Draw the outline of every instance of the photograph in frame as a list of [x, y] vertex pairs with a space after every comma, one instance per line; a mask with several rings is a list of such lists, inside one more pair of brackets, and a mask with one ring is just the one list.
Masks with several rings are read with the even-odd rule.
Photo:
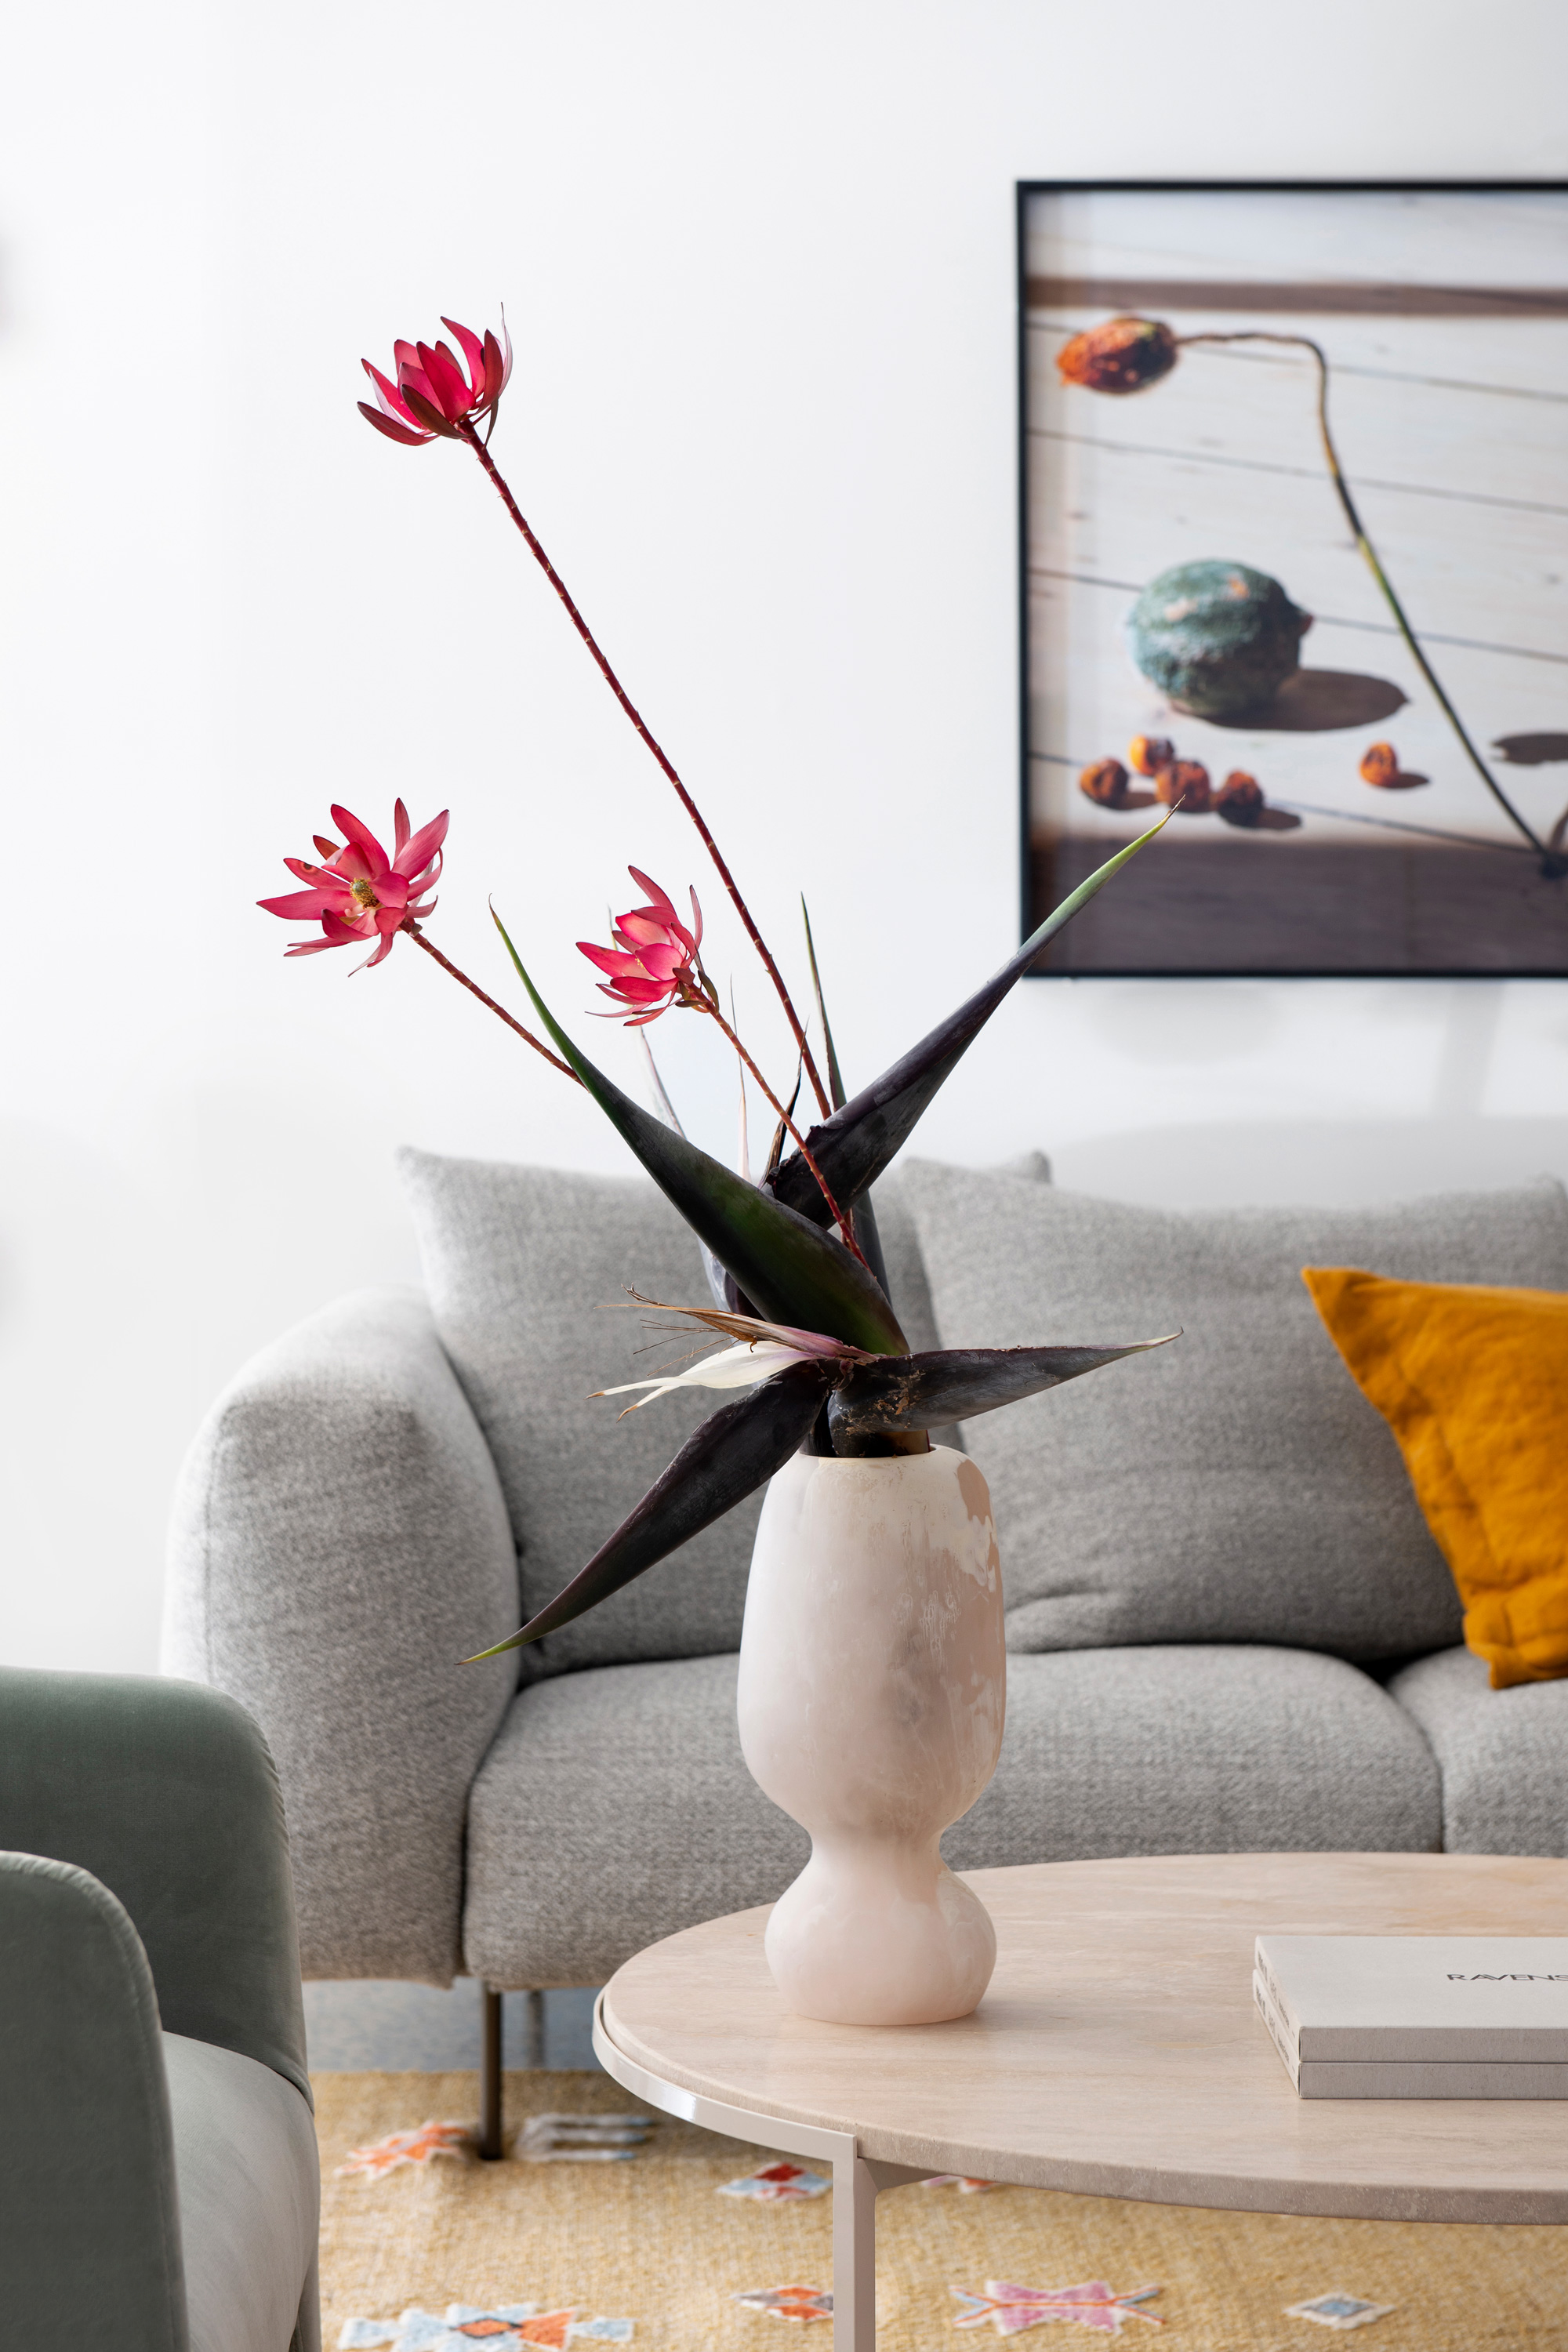
[[1568, 971], [1568, 190], [1552, 187], [1028, 185], [1019, 188], [1025, 933], [1114, 850], [1173, 805], [1163, 835], [1041, 953], [1038, 973], [1559, 976]]

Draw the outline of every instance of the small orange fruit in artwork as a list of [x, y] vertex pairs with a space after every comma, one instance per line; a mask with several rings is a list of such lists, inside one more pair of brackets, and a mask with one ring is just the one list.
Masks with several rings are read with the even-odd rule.
[[1215, 810], [1222, 819], [1234, 825], [1249, 826], [1257, 823], [1265, 804], [1264, 794], [1256, 778], [1248, 772], [1237, 770], [1229, 772], [1215, 799]]
[[1398, 756], [1391, 743], [1380, 741], [1373, 744], [1363, 756], [1359, 764], [1359, 772], [1363, 781], [1375, 787], [1385, 788], [1395, 783], [1401, 772]]
[[1206, 814], [1214, 805], [1209, 772], [1200, 761], [1174, 761], [1158, 770], [1154, 781], [1156, 797], [1161, 803], [1173, 806], [1179, 803], [1181, 813], [1188, 814]]
[[1089, 798], [1099, 804], [1113, 807], [1121, 804], [1129, 782], [1127, 769], [1115, 759], [1102, 759], [1085, 767], [1079, 775], [1079, 790]]
[[1132, 739], [1128, 750], [1128, 762], [1134, 772], [1146, 777], [1154, 777], [1163, 767], [1175, 761], [1174, 744], [1168, 739], [1140, 735]]

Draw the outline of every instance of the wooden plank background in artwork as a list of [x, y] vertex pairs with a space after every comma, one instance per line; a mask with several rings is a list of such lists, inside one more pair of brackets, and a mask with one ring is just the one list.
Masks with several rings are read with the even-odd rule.
[[[1144, 731], [1169, 735], [1219, 782], [1235, 766], [1253, 772], [1290, 828], [1247, 833], [1184, 815], [1066, 933], [1048, 967], [1067, 971], [1568, 971], [1568, 884], [1546, 881], [1460, 752], [1354, 547], [1320, 455], [1310, 358], [1260, 345], [1192, 349], [1159, 383], [1119, 399], [1061, 384], [1054, 361], [1068, 335], [1122, 308], [1165, 319], [1179, 334], [1249, 326], [1312, 334], [1329, 352], [1335, 440], [1366, 525], [1444, 683], [1515, 803], [1543, 838], [1568, 813], [1568, 196], [1542, 194], [1041, 192], [1029, 202], [1025, 327], [1030, 845], [1039, 912], [1148, 818], [1095, 808], [1076, 789], [1079, 770]], [[1261, 719], [1221, 726], [1174, 712], [1130, 660], [1121, 623], [1141, 586], [1169, 565], [1205, 556], [1245, 562], [1273, 575], [1316, 620], [1302, 646], [1305, 673]], [[1423, 785], [1381, 793], [1359, 779], [1361, 752], [1383, 738]]]

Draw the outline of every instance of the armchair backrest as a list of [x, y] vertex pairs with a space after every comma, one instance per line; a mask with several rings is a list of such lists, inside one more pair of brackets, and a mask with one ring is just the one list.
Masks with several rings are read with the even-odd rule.
[[235, 1701], [211, 1688], [165, 1678], [51, 1673], [0, 1667], [0, 1848], [72, 1864], [99, 1881], [123, 1906], [146, 1950], [163, 2029], [239, 2053], [271, 2067], [310, 2098], [295, 1915], [282, 1803], [270, 1755], [257, 1724]]

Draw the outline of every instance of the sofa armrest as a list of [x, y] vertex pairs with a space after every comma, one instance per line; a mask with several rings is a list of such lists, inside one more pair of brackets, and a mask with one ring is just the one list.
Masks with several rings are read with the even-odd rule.
[[0, 2296], [5, 2340], [16, 2344], [114, 2339], [144, 2352], [187, 2352], [188, 2336], [170, 2112], [157, 2003], [147, 1959], [125, 1908], [96, 1877], [72, 1864], [26, 1853], [0, 1854]]
[[182, 1470], [172, 1530], [163, 1661], [165, 1671], [209, 1681], [237, 1697], [263, 1727], [278, 1766], [289, 1822], [303, 1970], [309, 1978], [403, 1978], [447, 1985], [459, 1968], [463, 1840], [468, 1789], [516, 1686], [515, 1656], [468, 1666], [459, 1662], [518, 1623], [517, 1557], [493, 1462], [417, 1290], [363, 1290], [316, 1314], [251, 1361], [214, 1407]]

